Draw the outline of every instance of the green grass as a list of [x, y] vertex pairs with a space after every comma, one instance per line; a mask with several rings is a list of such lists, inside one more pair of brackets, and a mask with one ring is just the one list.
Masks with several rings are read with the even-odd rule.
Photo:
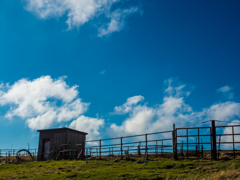
[[240, 160], [231, 160], [227, 161], [223, 160], [214, 161], [208, 160], [176, 161], [165, 159], [156, 159], [151, 158], [147, 164], [138, 164], [139, 159], [129, 160], [92, 160], [87, 162], [85, 161], [78, 161], [74, 160], [70, 161], [66, 160], [58, 161], [51, 161], [39, 162], [37, 161], [17, 163], [7, 163], [0, 166], [0, 180], [5, 179], [25, 179], [29, 178], [34, 179], [228, 179], [236, 179], [240, 178]]

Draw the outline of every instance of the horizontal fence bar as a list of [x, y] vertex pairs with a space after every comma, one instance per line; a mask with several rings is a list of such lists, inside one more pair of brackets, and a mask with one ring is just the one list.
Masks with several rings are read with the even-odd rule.
[[[230, 143], [228, 144], [233, 144], [233, 141], [231, 142], [220, 142], [220, 145], [221, 144], [226, 143], [224, 144]], [[240, 143], [240, 142], [238, 142], [234, 141], [234, 143]], [[217, 142], [218, 143], [219, 145], [219, 142]]]
[[223, 136], [236, 135], [240, 135], [240, 134], [218, 134], [215, 136]]
[[[199, 144], [197, 143], [176, 143], [179, 144], [196, 144], [194, 145]], [[202, 143], [198, 143], [200, 144], [211, 144], [211, 142], [202, 142]]]
[[176, 136], [179, 137], [195, 137], [198, 136], [196, 137], [200, 136], [198, 137], [203, 136], [212, 136], [210, 135], [187, 135], [189, 136], [183, 135], [185, 136]]
[[178, 130], [181, 129], [179, 130], [184, 129], [201, 129], [212, 128], [210, 127], [194, 127], [190, 128], [176, 128], [176, 130]]
[[159, 134], [165, 133], [169, 133], [173, 131], [164, 131], [162, 132], [150, 133], [146, 134], [148, 135]]
[[[114, 138], [110, 138], [104, 139], [94, 140], [84, 141], [87, 142], [93, 142], [101, 140], [104, 141], [102, 140], [107, 140], [120, 139], [121, 137], [116, 137]], [[148, 133], [147, 132], [147, 135], [160, 134], [165, 133], [169, 133], [173, 131], [162, 131], [162, 132]], [[128, 138], [132, 137], [145, 136], [146, 134], [141, 134], [137, 135], [133, 135], [127, 136], [122, 136], [123, 139], [124, 138]]]
[[240, 126], [240, 125], [230, 125], [226, 126], [215, 126], [216, 128], [220, 128], [231, 127], [235, 127]]

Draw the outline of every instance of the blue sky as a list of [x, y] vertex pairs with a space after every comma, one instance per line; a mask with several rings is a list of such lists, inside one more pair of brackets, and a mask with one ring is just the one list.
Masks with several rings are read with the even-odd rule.
[[1, 139], [0, 148], [14, 148], [27, 147], [27, 142], [33, 147], [37, 147], [38, 137], [36, 129], [47, 128], [54, 128], [66, 126], [88, 132], [90, 140], [104, 137], [158, 131], [172, 128], [172, 123], [176, 123], [178, 127], [208, 119], [216, 119], [230, 121], [234, 120], [238, 121], [240, 114], [240, 87], [239, 82], [240, 50], [240, 20], [240, 1], [202, 1], [118, 0], [80, 1], [36, 0], [18, 0], [14, 1], [2, 0], [0, 4], [0, 133]]

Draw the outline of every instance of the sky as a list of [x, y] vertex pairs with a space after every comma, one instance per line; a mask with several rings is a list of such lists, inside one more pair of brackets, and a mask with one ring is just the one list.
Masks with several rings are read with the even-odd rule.
[[39, 135], [37, 130], [50, 128], [67, 127], [83, 131], [88, 133], [87, 140], [109, 137], [156, 132], [172, 129], [173, 122], [179, 127], [212, 119], [239, 122], [240, 116], [240, 86], [239, 81], [240, 53], [240, 1], [206, 0], [200, 1], [178, 0], [87, 0], [1, 0], [0, 5], [0, 149], [13, 148], [26, 148], [29, 143], [32, 148], [37, 148]]

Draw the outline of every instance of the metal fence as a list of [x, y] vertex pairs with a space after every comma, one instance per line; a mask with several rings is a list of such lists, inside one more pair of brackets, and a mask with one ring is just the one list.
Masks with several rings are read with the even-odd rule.
[[24, 159], [28, 159], [29, 156], [30, 158], [30, 154], [26, 152], [30, 152], [32, 157], [31, 156], [31, 160], [33, 156], [34, 157], [38, 156], [37, 155], [38, 149], [34, 148], [36, 149], [27, 149], [27, 151], [26, 151], [19, 151], [24, 149], [0, 149], [0, 160], [10, 161], [16, 158], [17, 154], [20, 158], [21, 157]]
[[[240, 158], [240, 123], [236, 125], [232, 125], [216, 126], [215, 123], [223, 121], [212, 120], [201, 122], [202, 123], [211, 122], [211, 126], [191, 127], [175, 128], [175, 123], [173, 126], [173, 130], [160, 132], [118, 137], [80, 142], [76, 145], [75, 149], [69, 149], [68, 145], [63, 144], [59, 150], [54, 149], [48, 153], [48, 159], [56, 160], [65, 159], [100, 159], [117, 158], [121, 159], [125, 158], [146, 156], [146, 158], [153, 155], [158, 156], [169, 157], [175, 159], [179, 159], [200, 158], [207, 157], [213, 159], [219, 159], [225, 156], [229, 158], [235, 158], [239, 155]], [[0, 157], [11, 157], [15, 156], [19, 149], [0, 149]], [[37, 149], [28, 149], [32, 156], [37, 156]], [[22, 156], [29, 156], [23, 150], [23, 154], [19, 154]]]
[[123, 159], [123, 155], [131, 157], [137, 157], [149, 155], [154, 155], [163, 156], [167, 154], [171, 154], [172, 152], [172, 131], [164, 131], [162, 132], [151, 133], [145, 134], [141, 134], [137, 135], [127, 136], [112, 138], [96, 140], [86, 141], [85, 144], [85, 155], [88, 157], [94, 157], [98, 159], [109, 158], [118, 158]]
[[[240, 127], [240, 125], [232, 125], [216, 126], [214, 122], [221, 122], [223, 121], [212, 120], [208, 120], [211, 121], [211, 127], [195, 127], [175, 128], [175, 136], [172, 138], [176, 145], [173, 149], [175, 149], [175, 152], [173, 150], [173, 154], [175, 153], [175, 157], [179, 159], [199, 158], [208, 157], [212, 159], [229, 158], [235, 159], [237, 155], [240, 155], [240, 133], [236, 133], [235, 129]], [[231, 133], [225, 133], [225, 132], [228, 127], [230, 129], [227, 131]]]

